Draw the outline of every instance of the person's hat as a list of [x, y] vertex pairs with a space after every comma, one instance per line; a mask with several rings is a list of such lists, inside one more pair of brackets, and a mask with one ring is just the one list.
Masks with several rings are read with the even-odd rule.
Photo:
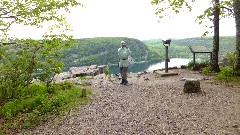
[[121, 44], [125, 44], [125, 41], [121, 41]]

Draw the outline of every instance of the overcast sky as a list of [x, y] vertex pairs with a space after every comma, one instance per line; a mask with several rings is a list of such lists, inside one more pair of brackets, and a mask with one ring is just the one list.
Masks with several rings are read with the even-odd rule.
[[[175, 15], [176, 14], [171, 14], [171, 17], [166, 17], [162, 19], [158, 23], [158, 18], [155, 14], [156, 8], [155, 6], [151, 5], [151, 0], [81, 0], [86, 7], [85, 9], [80, 7], [72, 9], [72, 13], [68, 15], [68, 20], [73, 30], [71, 34], [73, 34], [75, 38], [102, 37], [127, 37], [134, 38], [142, 40], [150, 39], [163, 38], [182, 38], [199, 37], [207, 30], [205, 26], [196, 24], [195, 21], [196, 16], [200, 14], [203, 10], [205, 8], [209, 6], [205, 0], [196, 0], [193, 9], [194, 9], [191, 13], [187, 12]], [[14, 29], [13, 33], [18, 37], [23, 38], [28, 37], [35, 38], [39, 39], [46, 29], [38, 30], [33, 28], [27, 27], [21, 27], [16, 25], [12, 27]], [[222, 19], [220, 22], [220, 36], [231, 36], [235, 35], [235, 24], [233, 18], [229, 18], [227, 19]], [[212, 34], [208, 35], [211, 36]]]

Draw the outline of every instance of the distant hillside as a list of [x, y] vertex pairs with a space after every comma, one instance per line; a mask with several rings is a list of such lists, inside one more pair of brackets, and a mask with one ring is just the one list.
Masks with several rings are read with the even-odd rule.
[[[212, 49], [213, 43], [213, 39], [212, 37], [208, 37], [206, 38], [189, 38], [185, 39], [173, 40], [173, 44], [175, 44], [179, 46], [190, 46], [195, 45], [206, 46], [210, 49]], [[220, 51], [221, 53], [228, 52], [234, 50], [235, 50], [235, 46], [236, 40], [235, 36], [230, 36], [226, 37], [220, 37]]]
[[[188, 47], [189, 46], [206, 46], [211, 50], [212, 50], [213, 42], [213, 38], [211, 37], [202, 38], [198, 37], [200, 38], [196, 38], [176, 39], [172, 39], [171, 45], [169, 48], [169, 52], [170, 58], [188, 58], [192, 55]], [[162, 40], [160, 39], [152, 39], [150, 40], [144, 40], [143, 43], [145, 43], [147, 46], [150, 53], [148, 58], [154, 60], [152, 59], [157, 59], [161, 58], [164, 59], [165, 55], [165, 49], [162, 43]], [[235, 37], [233, 36], [229, 36], [231, 37], [220, 37], [220, 47], [219, 56], [224, 55], [228, 52], [236, 50], [235, 49]]]
[[[165, 48], [162, 44], [162, 39], [154, 39], [141, 41], [137, 39], [122, 37], [99, 37], [97, 38], [90, 38], [78, 39], [76, 45], [73, 46], [64, 51], [63, 56], [63, 61], [65, 64], [64, 70], [68, 70], [70, 67], [83, 66], [87, 66], [95, 64], [99, 65], [106, 64], [115, 64], [118, 62], [118, 58], [117, 51], [120, 46], [120, 42], [123, 40], [127, 42], [128, 47], [132, 50], [132, 56], [136, 62], [141, 61], [160, 61], [164, 60], [165, 56]], [[171, 45], [169, 48], [169, 58], [192, 58], [192, 54], [187, 46], [207, 46], [210, 50], [212, 49], [213, 39], [212, 37], [207, 37], [205, 38], [198, 38], [176, 39], [172, 39]], [[219, 56], [226, 54], [228, 52], [235, 50], [235, 37], [220, 37], [220, 49]]]
[[120, 43], [123, 39], [127, 44], [127, 46], [131, 49], [132, 53], [132, 57], [133, 57], [135, 61], [141, 61], [146, 60], [147, 50], [147, 46], [141, 41], [136, 39], [123, 37], [99, 37], [97, 38], [91, 38], [79, 39], [77, 40], [77, 44], [68, 49], [64, 51], [63, 57], [63, 61], [65, 64], [65, 70], [69, 68], [70, 67], [82, 66], [86, 66], [95, 64], [99, 65], [106, 64], [115, 64], [118, 62], [118, 58], [117, 51], [120, 46]]

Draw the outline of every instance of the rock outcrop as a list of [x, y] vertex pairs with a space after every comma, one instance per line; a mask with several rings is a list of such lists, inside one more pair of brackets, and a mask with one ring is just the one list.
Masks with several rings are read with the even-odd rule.
[[94, 76], [105, 73], [106, 69], [107, 66], [105, 65], [98, 66], [96, 65], [92, 65], [90, 66], [76, 67], [72, 67], [68, 70], [70, 71], [65, 72], [55, 75], [53, 81], [56, 82], [61, 82], [67, 79], [79, 77], [84, 76]]

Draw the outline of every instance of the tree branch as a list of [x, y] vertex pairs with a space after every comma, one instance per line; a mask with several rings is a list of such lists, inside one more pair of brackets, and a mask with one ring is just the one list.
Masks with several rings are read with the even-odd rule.
[[16, 19], [16, 16], [7, 16], [5, 17], [0, 17], [1, 18], [9, 19], [12, 18]]
[[219, 8], [226, 9], [230, 12], [233, 13], [234, 13], [233, 10], [227, 7], [222, 6], [222, 7]]
[[0, 31], [5, 31], [9, 29], [10, 27], [15, 21], [11, 21], [8, 26], [5, 27], [7, 28], [0, 29]]
[[10, 11], [12, 10], [6, 11], [6, 10], [2, 8], [2, 10], [0, 10], [2, 13], [3, 14], [0, 14], [1, 15], [6, 15], [12, 12]]

